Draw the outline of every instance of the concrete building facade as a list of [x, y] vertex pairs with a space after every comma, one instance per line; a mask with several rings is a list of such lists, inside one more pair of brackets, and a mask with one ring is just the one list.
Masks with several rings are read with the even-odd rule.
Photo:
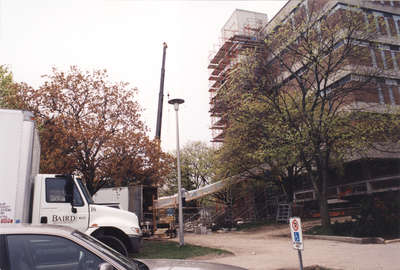
[[[371, 31], [367, 33], [358, 33], [351, 42], [357, 46], [357, 55], [350, 56], [343, 62], [333, 78], [329, 78], [322, 91], [356, 83], [360, 83], [363, 87], [346, 96], [346, 104], [348, 109], [355, 108], [375, 112], [400, 105], [400, 1], [324, 0], [291, 0], [268, 22], [266, 15], [237, 10], [228, 21], [222, 31], [223, 42], [216, 53], [212, 57], [209, 64], [210, 74], [210, 114], [212, 119], [211, 128], [213, 132], [213, 143], [223, 143], [226, 129], [229, 124], [224, 116], [224, 108], [220, 105], [216, 94], [226, 83], [230, 72], [243, 55], [243, 51], [248, 48], [254, 48], [265, 42], [274, 47], [275, 55], [271, 57], [270, 61], [286, 61], [279, 52], [286, 50], [285, 45], [275, 43], [270, 39], [277, 36], [273, 34], [283, 30], [286, 37], [286, 42], [297, 42], [296, 36], [302, 33], [298, 30], [304, 22], [312, 17], [314, 30], [317, 34], [324, 35], [324, 25], [342, 26], [345, 16], [350, 16], [361, 25], [365, 25]], [[368, 194], [400, 190], [400, 155], [396, 153], [387, 153], [371, 152], [368, 156], [352, 157], [346, 164], [344, 175], [330, 182], [329, 195], [332, 202], [348, 198]], [[294, 192], [294, 200], [298, 203], [306, 203], [316, 200], [316, 195], [311, 186], [304, 185], [302, 189]], [[277, 65], [277, 75], [281, 81], [286, 81], [294, 80], [293, 74], [301, 71], [301, 64], [295, 72], [286, 72]], [[342, 50], [346, 45], [346, 41], [338, 38], [333, 50]], [[257, 23], [250, 26], [249, 21], [257, 14]], [[240, 23], [231, 23], [241, 16]], [[337, 36], [341, 35], [342, 30], [338, 27]], [[233, 24], [236, 28], [232, 31], [228, 31]], [[296, 67], [296, 63], [292, 62], [292, 67]]]

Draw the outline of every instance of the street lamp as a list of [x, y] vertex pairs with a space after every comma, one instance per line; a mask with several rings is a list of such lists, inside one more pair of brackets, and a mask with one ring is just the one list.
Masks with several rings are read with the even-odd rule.
[[183, 99], [173, 99], [168, 101], [169, 104], [173, 104], [176, 112], [176, 129], [177, 159], [177, 163], [178, 185], [178, 201], [179, 213], [178, 211], [179, 219], [179, 245], [182, 246], [184, 245], [183, 224], [183, 216], [182, 205], [181, 178], [180, 159], [179, 138], [178, 112], [179, 106], [179, 105], [185, 102], [184, 101]]

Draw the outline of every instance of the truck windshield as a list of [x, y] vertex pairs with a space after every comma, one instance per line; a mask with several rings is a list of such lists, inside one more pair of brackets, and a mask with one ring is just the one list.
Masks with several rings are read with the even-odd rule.
[[76, 181], [78, 184], [84, 195], [86, 199], [89, 204], [93, 204], [94, 202], [86, 186], [85, 186], [80, 178], [77, 178]]

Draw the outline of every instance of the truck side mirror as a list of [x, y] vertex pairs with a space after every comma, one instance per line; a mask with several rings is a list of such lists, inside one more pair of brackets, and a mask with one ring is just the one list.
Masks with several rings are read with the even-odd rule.
[[70, 203], [71, 205], [71, 210], [73, 214], [77, 213], [77, 209], [75, 208], [73, 204], [74, 202], [74, 184], [73, 180], [71, 176], [67, 176], [67, 181], [65, 186], [66, 198], [66, 202]]
[[65, 190], [66, 202], [73, 204], [74, 185], [72, 178], [68, 177], [67, 177], [65, 186]]

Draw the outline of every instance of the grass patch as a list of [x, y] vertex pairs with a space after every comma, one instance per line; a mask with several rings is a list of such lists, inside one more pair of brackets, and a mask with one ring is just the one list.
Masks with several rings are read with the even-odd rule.
[[305, 234], [314, 235], [330, 235], [345, 236], [349, 236], [351, 235], [341, 234], [335, 234], [331, 228], [327, 230], [328, 229], [324, 229], [321, 225], [316, 225], [309, 229], [304, 232]]
[[201, 256], [213, 254], [217, 255], [228, 254], [234, 254], [230, 252], [225, 250], [204, 247], [194, 245], [186, 244], [182, 247], [179, 247], [179, 243], [171, 241], [149, 240], [144, 240], [141, 250], [139, 254], [134, 254], [134, 258], [149, 259], [184, 259]]

